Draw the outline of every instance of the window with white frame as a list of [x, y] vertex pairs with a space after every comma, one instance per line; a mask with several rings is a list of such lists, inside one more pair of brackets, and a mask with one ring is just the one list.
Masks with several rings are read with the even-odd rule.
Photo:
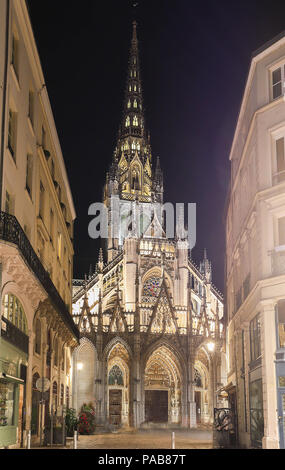
[[17, 113], [13, 111], [10, 108], [9, 112], [8, 131], [8, 147], [11, 154], [15, 161], [16, 144], [16, 140], [17, 122]]
[[34, 123], [34, 92], [30, 90], [29, 93], [28, 113], [28, 116], [33, 127]]
[[42, 220], [44, 219], [45, 194], [45, 189], [41, 181], [40, 183], [40, 190], [39, 207], [39, 215]]
[[6, 189], [5, 200], [5, 212], [12, 215], [14, 214], [14, 201], [12, 196]]
[[14, 33], [12, 37], [11, 54], [11, 63], [14, 69], [17, 79], [19, 76], [19, 41], [16, 35]]
[[285, 83], [285, 64], [281, 64], [283, 65], [277, 68], [272, 71], [272, 96], [273, 100], [278, 98], [283, 95], [284, 95]]
[[32, 188], [33, 170], [33, 156], [30, 154], [27, 155], [26, 174], [26, 189], [30, 195], [31, 197], [32, 195]]
[[276, 162], [276, 166], [275, 183], [279, 183], [280, 182], [285, 181], [285, 141], [284, 136], [282, 136], [275, 141], [275, 146]]

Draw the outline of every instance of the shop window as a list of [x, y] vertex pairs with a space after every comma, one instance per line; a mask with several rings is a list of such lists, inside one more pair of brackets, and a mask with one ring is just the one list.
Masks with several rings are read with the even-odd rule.
[[251, 361], [254, 361], [258, 359], [261, 355], [261, 346], [260, 329], [261, 331], [260, 324], [260, 315], [258, 314], [250, 323], [250, 343], [251, 357]]
[[278, 323], [278, 328], [279, 346], [281, 348], [285, 348], [285, 300], [280, 300], [277, 305]]
[[0, 381], [0, 428], [6, 426], [14, 426], [14, 412], [15, 390], [15, 385], [8, 382]]
[[256, 447], [262, 447], [262, 440], [264, 433], [263, 403], [262, 383], [261, 379], [249, 383], [251, 384], [249, 385], [250, 411], [250, 433], [251, 437], [252, 445]]
[[20, 330], [26, 334], [28, 332], [26, 316], [24, 312], [23, 308], [20, 302], [17, 297], [12, 294], [6, 294], [4, 298], [4, 317], [13, 324]]

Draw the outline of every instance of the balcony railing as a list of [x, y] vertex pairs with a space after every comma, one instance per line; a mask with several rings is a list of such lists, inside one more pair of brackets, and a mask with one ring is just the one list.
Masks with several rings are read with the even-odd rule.
[[1, 327], [1, 336], [7, 341], [15, 346], [19, 349], [27, 354], [28, 354], [29, 342], [29, 337], [8, 320], [6, 318], [2, 317], [2, 321], [5, 326], [5, 328]]
[[272, 271], [273, 275], [280, 275], [285, 274], [285, 250], [283, 251], [272, 251]]
[[0, 239], [14, 244], [18, 247], [25, 260], [40, 282], [46, 291], [52, 303], [59, 314], [63, 321], [76, 338], [79, 341], [79, 332], [73, 321], [72, 317], [65, 304], [54, 285], [48, 274], [34, 250], [25, 233], [21, 227], [15, 216], [6, 213], [1, 211], [0, 214]]

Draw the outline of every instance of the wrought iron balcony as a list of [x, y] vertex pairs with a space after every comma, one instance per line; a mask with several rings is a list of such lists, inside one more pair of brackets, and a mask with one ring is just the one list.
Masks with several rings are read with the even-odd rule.
[[48, 273], [44, 268], [40, 260], [34, 250], [25, 233], [21, 227], [15, 216], [6, 213], [1, 211], [0, 214], [0, 239], [16, 245], [21, 252], [25, 260], [32, 270], [40, 282], [47, 293], [53, 305], [66, 325], [76, 338], [79, 341], [79, 332], [73, 321], [72, 317], [60, 295], [54, 285]]
[[15, 346], [19, 349], [27, 354], [28, 354], [29, 342], [29, 337], [12, 323], [6, 319], [7, 318], [2, 317], [2, 321], [5, 326], [5, 328], [1, 327], [1, 336], [7, 341]]
[[272, 274], [276, 276], [279, 275], [285, 274], [285, 250], [283, 251], [272, 251]]

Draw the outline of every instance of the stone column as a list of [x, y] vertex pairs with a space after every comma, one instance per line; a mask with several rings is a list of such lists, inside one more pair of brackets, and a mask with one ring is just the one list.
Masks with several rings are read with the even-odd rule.
[[262, 364], [263, 401], [264, 423], [264, 436], [262, 442], [262, 448], [273, 449], [279, 448], [279, 431], [278, 426], [277, 403], [276, 376], [275, 360], [276, 344], [276, 332], [275, 311], [273, 302], [263, 302], [263, 311], [261, 314], [261, 342]]
[[213, 362], [212, 357], [211, 357], [209, 365], [209, 396], [208, 394], [209, 402], [209, 418], [211, 424], [213, 420], [214, 396], [214, 377]]
[[189, 413], [189, 427], [192, 428], [197, 428], [197, 427], [196, 406], [194, 388], [194, 363], [191, 359], [191, 361], [189, 365]]
[[[46, 377], [46, 361], [47, 357], [48, 345], [45, 343], [43, 343], [42, 346], [42, 365], [41, 376], [42, 378]], [[45, 405], [42, 404], [40, 408], [40, 413], [42, 413], [42, 420], [40, 421], [42, 425], [42, 431], [44, 427], [45, 415]], [[40, 429], [39, 427], [39, 431], [40, 433]]]
[[107, 384], [105, 384], [104, 372], [105, 370], [104, 361], [98, 358], [97, 375], [95, 379], [95, 386], [96, 408], [96, 424], [104, 425], [108, 422], [106, 396], [107, 388]]
[[31, 429], [31, 418], [32, 396], [32, 373], [33, 363], [34, 343], [34, 339], [35, 335], [33, 330], [29, 330], [29, 337], [28, 360], [27, 374], [26, 383], [26, 407], [25, 426], [25, 430], [23, 434], [24, 438], [24, 446], [26, 446], [26, 440], [27, 434]]
[[136, 335], [135, 339], [134, 348], [134, 356], [131, 367], [130, 374], [130, 415], [130, 423], [132, 427], [138, 428], [142, 421], [142, 399], [141, 392], [142, 382], [143, 378], [140, 369], [140, 342], [139, 335]]

